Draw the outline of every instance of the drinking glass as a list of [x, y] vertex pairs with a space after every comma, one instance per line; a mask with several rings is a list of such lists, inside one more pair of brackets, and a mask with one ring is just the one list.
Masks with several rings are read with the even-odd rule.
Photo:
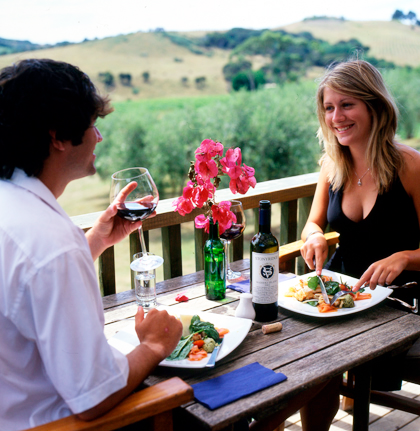
[[[134, 167], [121, 170], [113, 174], [112, 178], [110, 196], [110, 201], [113, 202], [123, 188], [132, 182], [137, 183], [137, 187], [130, 193], [126, 196], [124, 201], [117, 204], [118, 214], [121, 217], [131, 221], [145, 220], [156, 208], [159, 200], [159, 194], [156, 186], [148, 170], [142, 167]], [[138, 260], [136, 268], [137, 271], [146, 270], [161, 265], [163, 261], [163, 257], [148, 254], [145, 244], [142, 227], [138, 228], [142, 255]]]
[[234, 213], [236, 217], [236, 222], [232, 223], [231, 227], [221, 234], [220, 237], [225, 243], [226, 265], [227, 269], [226, 278], [228, 280], [236, 279], [240, 277], [242, 273], [232, 271], [230, 267], [229, 252], [230, 244], [231, 240], [238, 238], [243, 232], [245, 228], [246, 224], [246, 220], [242, 204], [241, 202], [236, 200], [232, 200], [231, 203], [230, 211]]

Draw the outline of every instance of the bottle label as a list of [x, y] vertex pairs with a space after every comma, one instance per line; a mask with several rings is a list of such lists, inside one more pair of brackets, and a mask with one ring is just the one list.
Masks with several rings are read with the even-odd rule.
[[278, 284], [279, 262], [279, 251], [272, 253], [260, 253], [252, 252], [252, 296], [253, 294], [252, 302], [260, 304], [270, 304], [278, 301]]

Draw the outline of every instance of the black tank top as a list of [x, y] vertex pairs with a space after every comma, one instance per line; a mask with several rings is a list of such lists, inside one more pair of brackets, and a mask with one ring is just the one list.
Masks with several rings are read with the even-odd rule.
[[[420, 236], [419, 220], [412, 200], [405, 190], [398, 176], [387, 193], [378, 195], [374, 206], [369, 214], [359, 222], [355, 222], [346, 217], [342, 210], [342, 199], [343, 193], [342, 189], [335, 193], [330, 186], [329, 191], [329, 204], [327, 214], [327, 218], [332, 230], [337, 231], [340, 235], [338, 249], [326, 266], [327, 269], [360, 278], [366, 269], [373, 263], [387, 257], [396, 252], [406, 250], [414, 250], [419, 248]], [[417, 281], [420, 285], [420, 271], [405, 271], [394, 280], [393, 284], [403, 284], [410, 281]]]

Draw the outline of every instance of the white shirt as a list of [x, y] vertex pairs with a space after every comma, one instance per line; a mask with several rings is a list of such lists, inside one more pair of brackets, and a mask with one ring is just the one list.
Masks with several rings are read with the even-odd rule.
[[108, 345], [103, 332], [104, 320], [103, 309], [90, 249], [82, 231], [75, 226], [57, 202], [50, 190], [39, 179], [27, 177], [23, 171], [16, 170], [10, 181], [0, 180], [0, 430], [21, 430], [89, 409], [126, 385], [129, 371], [127, 358]]

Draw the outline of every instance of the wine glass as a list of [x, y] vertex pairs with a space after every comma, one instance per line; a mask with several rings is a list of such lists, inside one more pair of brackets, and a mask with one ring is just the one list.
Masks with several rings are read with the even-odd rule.
[[230, 244], [231, 240], [238, 238], [243, 232], [245, 228], [246, 224], [246, 218], [244, 212], [243, 207], [241, 202], [236, 200], [232, 200], [230, 210], [236, 217], [236, 222], [232, 223], [231, 227], [223, 232], [220, 237], [225, 243], [227, 268], [226, 279], [229, 280], [236, 279], [240, 277], [242, 273], [232, 271], [230, 267], [229, 252]]
[[[156, 186], [148, 170], [142, 167], [134, 167], [121, 170], [113, 174], [112, 178], [110, 196], [110, 201], [113, 202], [117, 197], [123, 188], [132, 182], [137, 183], [137, 187], [130, 193], [126, 196], [124, 201], [117, 204], [118, 216], [134, 222], [134, 221], [143, 220], [149, 216], [156, 209], [159, 199], [159, 194]], [[131, 268], [136, 271], [145, 271], [150, 270], [159, 266], [163, 263], [163, 257], [147, 254], [142, 227], [138, 227], [141, 249], [144, 254], [144, 256], [131, 263]]]

